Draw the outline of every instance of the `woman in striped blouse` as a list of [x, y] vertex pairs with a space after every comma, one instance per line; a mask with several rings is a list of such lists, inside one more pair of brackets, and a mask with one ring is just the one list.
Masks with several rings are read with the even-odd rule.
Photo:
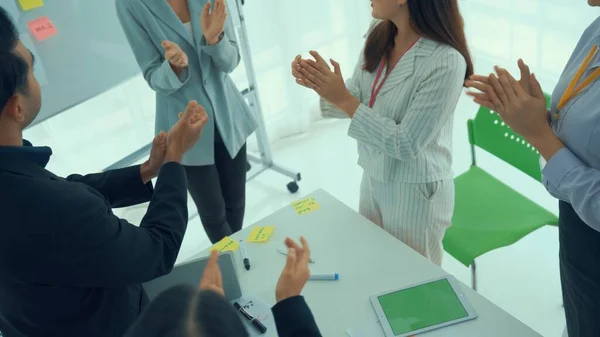
[[317, 51], [310, 52], [315, 60], [296, 58], [292, 65], [292, 73], [297, 83], [315, 91], [321, 96], [321, 112], [328, 117], [348, 117], [352, 119], [348, 134], [358, 141], [359, 164], [364, 170], [360, 195], [360, 213], [435, 263], [441, 264], [443, 254], [442, 241], [446, 229], [450, 226], [454, 205], [454, 191], [452, 166], [452, 117], [463, 87], [463, 82], [473, 71], [457, 0], [372, 0], [373, 16], [376, 20], [371, 27], [364, 49], [351, 79], [345, 85], [338, 63], [332, 60], [333, 72]]

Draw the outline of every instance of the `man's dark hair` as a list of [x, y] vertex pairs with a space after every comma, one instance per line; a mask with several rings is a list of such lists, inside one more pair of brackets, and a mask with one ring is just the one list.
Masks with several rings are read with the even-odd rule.
[[19, 34], [12, 20], [4, 9], [0, 7], [0, 114], [10, 98], [18, 93], [26, 93], [28, 86], [27, 80], [28, 76], [28, 66], [25, 60], [16, 53], [15, 49], [19, 40]]
[[211, 291], [200, 291], [195, 286], [181, 285], [170, 288], [158, 296], [142, 314], [140, 318], [136, 321], [125, 336], [130, 337], [245, 337], [249, 336], [241, 320], [233, 306], [220, 295]]

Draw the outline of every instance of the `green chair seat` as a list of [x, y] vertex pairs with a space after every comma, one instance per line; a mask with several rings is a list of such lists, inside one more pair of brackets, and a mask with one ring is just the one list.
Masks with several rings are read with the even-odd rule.
[[445, 250], [455, 258], [466, 266], [470, 266], [476, 258], [488, 252], [498, 248], [511, 245], [535, 230], [549, 224], [557, 225], [557, 216], [543, 208], [475, 165], [470, 170], [455, 179], [456, 201], [452, 225], [447, 231], [443, 242]]
[[[537, 181], [541, 181], [540, 154], [535, 148], [505, 124], [497, 113], [481, 105], [474, 119], [469, 119], [467, 123], [468, 136], [471, 149], [471, 169], [455, 179], [456, 190], [455, 207], [452, 226], [447, 230], [443, 242], [445, 250], [463, 264], [470, 267], [472, 274], [472, 288], [477, 290], [476, 258], [492, 250], [513, 244], [540, 227], [550, 224], [556, 225], [558, 221], [554, 215], [489, 174], [477, 166], [476, 155], [477, 148], [485, 151], [522, 172]], [[546, 94], [546, 106], [550, 107], [551, 97]]]

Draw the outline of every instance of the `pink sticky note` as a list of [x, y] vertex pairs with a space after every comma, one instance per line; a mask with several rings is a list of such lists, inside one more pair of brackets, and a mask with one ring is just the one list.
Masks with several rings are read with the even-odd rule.
[[42, 41], [47, 39], [57, 34], [57, 30], [53, 24], [48, 17], [41, 17], [37, 19], [29, 22], [28, 25], [31, 33], [35, 36], [38, 41]]

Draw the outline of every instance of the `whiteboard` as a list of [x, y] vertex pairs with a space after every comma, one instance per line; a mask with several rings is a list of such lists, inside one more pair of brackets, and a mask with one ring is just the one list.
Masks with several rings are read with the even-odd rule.
[[[18, 28], [22, 41], [32, 52], [36, 58], [35, 74], [42, 87], [42, 110], [32, 125], [39, 123], [70, 108], [102, 93], [140, 73], [139, 68], [117, 18], [114, 0], [44, 0], [44, 6], [26, 11], [22, 11], [18, 0], [0, 0], [0, 6], [10, 13]], [[57, 30], [57, 34], [40, 42], [30, 33], [28, 23], [42, 17], [48, 17]]]

